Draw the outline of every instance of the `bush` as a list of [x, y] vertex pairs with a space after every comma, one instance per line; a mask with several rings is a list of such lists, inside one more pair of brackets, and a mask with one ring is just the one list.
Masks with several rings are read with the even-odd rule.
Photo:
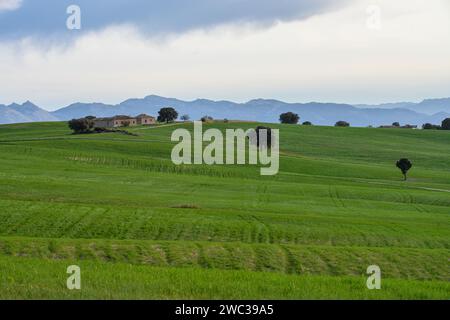
[[280, 115], [280, 122], [284, 124], [296, 124], [298, 123], [300, 119], [299, 115], [292, 112], [288, 112]]
[[307, 126], [311, 126], [313, 124], [309, 121], [305, 121], [304, 123], [303, 121], [303, 125]]
[[398, 122], [394, 122], [393, 124], [392, 122], [392, 126], [396, 127], [400, 127], [400, 123]]
[[350, 127], [350, 123], [349, 123], [345, 121], [338, 121], [337, 123], [336, 121], [335, 127]]

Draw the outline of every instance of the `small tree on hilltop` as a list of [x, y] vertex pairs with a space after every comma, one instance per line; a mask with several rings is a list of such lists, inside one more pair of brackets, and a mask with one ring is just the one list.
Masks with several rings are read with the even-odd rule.
[[303, 121], [303, 125], [307, 126], [311, 126], [313, 124], [309, 121], [305, 121], [304, 123]]
[[157, 119], [158, 122], [165, 122], [167, 123], [172, 122], [178, 118], [178, 113], [174, 108], [170, 107], [168, 107], [160, 109], [158, 118]]
[[335, 127], [350, 127], [350, 123], [349, 123], [345, 121], [338, 121], [337, 123], [336, 121]]
[[180, 119], [183, 121], [189, 121], [190, 120], [190, 116], [186, 114], [184, 115], [182, 115]]
[[450, 118], [446, 118], [446, 119], [442, 121], [442, 127], [441, 125], [442, 130], [450, 130]]
[[404, 179], [406, 182], [407, 178], [407, 172], [411, 169], [412, 165], [412, 164], [408, 159], [404, 158], [403, 158], [398, 161], [397, 161], [396, 165], [401, 171], [404, 176]]
[[206, 116], [203, 116], [200, 120], [205, 123], [210, 122], [212, 122], [214, 120], [213, 117], [205, 115]]
[[280, 115], [280, 122], [284, 124], [296, 124], [298, 123], [300, 119], [299, 115], [292, 112], [288, 112]]
[[395, 122], [391, 125], [395, 127], [400, 127], [400, 123], [399, 122]]

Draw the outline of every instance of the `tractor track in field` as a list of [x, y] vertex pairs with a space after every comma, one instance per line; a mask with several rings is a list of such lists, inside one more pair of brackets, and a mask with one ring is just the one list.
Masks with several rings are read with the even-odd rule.
[[416, 186], [402, 186], [392, 185], [387, 183], [379, 182], [375, 182], [367, 181], [367, 184], [371, 184], [382, 185], [388, 186], [401, 187], [409, 189], [415, 189], [440, 192], [445, 192], [450, 193], [450, 190], [435, 188], [424, 187]]

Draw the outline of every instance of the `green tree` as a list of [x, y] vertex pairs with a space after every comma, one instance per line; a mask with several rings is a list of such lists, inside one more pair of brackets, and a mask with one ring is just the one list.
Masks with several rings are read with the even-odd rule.
[[446, 118], [446, 119], [442, 121], [442, 127], [441, 125], [442, 130], [450, 130], [450, 118]]
[[87, 133], [91, 131], [93, 129], [94, 125], [94, 121], [90, 119], [84, 118], [80, 118], [82, 119], [73, 119], [68, 122], [68, 125], [71, 130], [78, 134], [81, 133]]
[[426, 130], [435, 129], [440, 129], [440, 126], [439, 125], [435, 125], [430, 123], [425, 123], [424, 125], [423, 123], [422, 129]]
[[178, 113], [174, 108], [170, 107], [168, 107], [160, 109], [158, 118], [157, 119], [158, 122], [165, 122], [167, 123], [172, 122], [178, 118]]
[[210, 116], [204, 115], [206, 116], [203, 116], [200, 120], [203, 122], [212, 122], [214, 119]]
[[407, 178], [407, 172], [411, 169], [412, 165], [412, 164], [408, 159], [404, 158], [403, 158], [396, 162], [397, 169], [398, 168], [399, 168], [404, 176], [404, 179], [406, 182]]
[[345, 121], [338, 121], [337, 123], [336, 121], [335, 127], [350, 127], [350, 123], [349, 123]]
[[299, 115], [292, 112], [288, 112], [280, 115], [280, 122], [284, 124], [296, 124], [298, 123], [300, 119]]
[[[258, 126], [255, 131], [256, 131], [257, 147], [267, 148], [270, 149], [272, 145], [272, 135], [271, 128], [269, 127], [262, 126]], [[262, 140], [260, 140], [260, 131], [261, 131], [264, 130], [266, 131], [266, 141]]]

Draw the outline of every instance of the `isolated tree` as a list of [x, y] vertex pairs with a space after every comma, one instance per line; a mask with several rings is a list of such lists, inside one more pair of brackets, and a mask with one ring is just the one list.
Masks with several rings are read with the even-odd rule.
[[442, 130], [450, 130], [450, 118], [446, 118], [446, 119], [442, 121], [442, 127], [441, 125]]
[[337, 123], [336, 121], [335, 127], [350, 127], [350, 123], [349, 123], [345, 121], [338, 121]]
[[307, 126], [311, 126], [313, 124], [309, 121], [305, 121], [304, 123], [303, 121], [303, 125]]
[[393, 124], [392, 122], [392, 126], [396, 127], [400, 127], [400, 123], [398, 122], [394, 122]]
[[412, 165], [412, 164], [408, 159], [404, 158], [403, 158], [398, 161], [397, 161], [396, 165], [401, 171], [404, 176], [404, 179], [406, 182], [407, 178], [407, 172], [411, 169]]
[[[271, 127], [259, 126], [254, 130], [256, 131], [257, 147], [266, 147], [270, 149], [271, 147], [272, 138]], [[266, 141], [260, 140], [260, 131], [262, 130], [266, 130]]]
[[186, 114], [184, 115], [182, 115], [180, 119], [183, 121], [189, 121], [190, 120], [190, 116]]
[[280, 115], [280, 122], [284, 124], [296, 124], [298, 123], [300, 119], [299, 115], [292, 112], [288, 112]]
[[170, 107], [168, 107], [160, 109], [158, 118], [157, 119], [158, 122], [165, 122], [167, 123], [172, 122], [178, 118], [178, 113], [174, 108]]
[[68, 122], [68, 125], [70, 129], [74, 131], [74, 133], [86, 133], [91, 131], [94, 126], [94, 122], [91, 120], [84, 118], [80, 118], [82, 119], [73, 119]]

